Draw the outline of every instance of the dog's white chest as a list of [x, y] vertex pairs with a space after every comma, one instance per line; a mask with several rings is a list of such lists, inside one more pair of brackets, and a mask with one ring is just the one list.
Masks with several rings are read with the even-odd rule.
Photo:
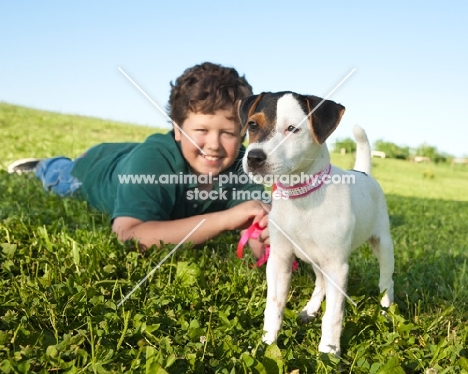
[[[356, 221], [351, 211], [351, 201], [348, 188], [335, 186], [328, 186], [324, 185], [318, 190], [303, 198], [275, 201], [270, 216], [271, 250], [276, 251], [276, 246], [280, 247], [284, 256], [293, 255], [308, 263], [321, 263], [326, 262], [333, 258], [347, 258], [352, 250], [352, 240]], [[342, 214], [335, 214], [338, 210]]]
[[311, 259], [315, 261], [317, 258], [317, 231], [320, 225], [314, 222], [313, 216], [310, 212], [299, 209], [290, 202], [279, 202], [272, 210], [270, 214], [270, 222], [269, 226], [270, 230], [272, 249], [274, 251], [280, 247], [283, 255], [293, 255], [309, 263]]

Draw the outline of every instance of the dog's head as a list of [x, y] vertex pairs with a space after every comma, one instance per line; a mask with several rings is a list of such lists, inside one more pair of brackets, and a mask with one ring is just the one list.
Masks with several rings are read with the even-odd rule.
[[307, 171], [319, 155], [319, 151], [326, 140], [338, 125], [345, 110], [343, 106], [330, 100], [324, 100], [315, 96], [306, 96], [291, 92], [279, 92], [275, 93], [264, 93], [247, 97], [238, 102], [238, 113], [243, 129], [243, 133], [248, 132], [249, 138], [249, 145], [244, 156], [243, 167], [246, 172], [260, 175], [273, 174], [279, 175], [295, 173], [299, 171]]

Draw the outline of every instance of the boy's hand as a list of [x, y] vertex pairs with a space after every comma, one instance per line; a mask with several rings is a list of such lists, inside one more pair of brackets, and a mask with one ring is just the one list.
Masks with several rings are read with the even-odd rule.
[[268, 212], [262, 211], [254, 218], [253, 223], [257, 223], [261, 228], [265, 228], [261, 232], [259, 237], [256, 239], [249, 239], [249, 246], [251, 249], [254, 256], [258, 259], [264, 255], [266, 246], [270, 244], [269, 236], [268, 221]]
[[248, 243], [250, 248], [251, 248], [252, 252], [256, 259], [258, 259], [262, 257], [265, 253], [266, 248], [266, 244], [261, 242], [259, 239], [249, 239]]
[[240, 230], [248, 228], [254, 221], [258, 217], [262, 217], [270, 211], [271, 207], [268, 205], [258, 200], [251, 200], [240, 204], [223, 212], [223, 218], [225, 230]]
[[268, 226], [268, 212], [264, 211], [261, 211], [259, 215], [258, 215], [254, 218], [253, 223], [258, 223], [261, 228], [264, 228], [261, 233], [258, 239], [258, 241], [264, 244], [265, 245], [270, 245], [269, 231]]

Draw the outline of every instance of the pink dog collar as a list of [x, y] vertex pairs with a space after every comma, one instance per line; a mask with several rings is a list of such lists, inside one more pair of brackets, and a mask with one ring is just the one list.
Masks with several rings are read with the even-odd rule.
[[329, 175], [331, 168], [331, 164], [328, 164], [325, 168], [318, 173], [308, 177], [306, 182], [294, 185], [295, 186], [286, 186], [282, 184], [278, 181], [276, 184], [276, 191], [283, 196], [287, 197], [291, 199], [299, 198], [307, 195], [321, 187], [323, 183], [324, 178]]

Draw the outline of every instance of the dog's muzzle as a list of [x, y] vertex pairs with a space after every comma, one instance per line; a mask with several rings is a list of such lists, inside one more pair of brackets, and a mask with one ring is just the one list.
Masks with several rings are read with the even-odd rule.
[[259, 149], [253, 149], [248, 152], [247, 157], [247, 165], [252, 168], [255, 169], [260, 167], [264, 164], [267, 157], [266, 153], [263, 150]]

